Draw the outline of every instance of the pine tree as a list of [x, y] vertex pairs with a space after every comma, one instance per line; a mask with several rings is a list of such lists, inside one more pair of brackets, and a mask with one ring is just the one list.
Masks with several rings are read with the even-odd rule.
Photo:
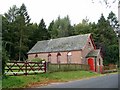
[[48, 38], [51, 39], [52, 38], [52, 34], [54, 22], [53, 20], [48, 27], [48, 31], [49, 35]]
[[43, 19], [42, 18], [38, 27], [39, 32], [41, 37], [41, 40], [47, 40], [48, 38], [48, 29], [47, 31], [45, 23]]

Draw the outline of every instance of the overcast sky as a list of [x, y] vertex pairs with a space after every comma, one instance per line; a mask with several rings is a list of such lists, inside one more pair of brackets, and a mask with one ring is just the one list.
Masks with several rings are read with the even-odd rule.
[[[101, 15], [102, 12], [106, 18], [110, 12], [111, 11], [113, 11], [118, 17], [118, 6], [117, 2], [113, 4], [112, 4], [111, 8], [106, 8], [106, 5], [102, 3], [102, 4], [97, 1], [99, 0], [94, 0], [97, 2], [93, 3], [92, 4], [92, 0], [0, 0], [0, 14], [3, 14], [9, 10], [9, 8], [15, 5], [18, 7], [20, 7], [22, 4], [23, 3], [26, 5], [29, 16], [30, 14], [31, 22], [34, 22], [39, 23], [42, 18], [43, 18], [47, 26], [53, 20], [57, 19], [58, 15], [59, 16], [63, 17], [69, 15], [71, 22], [72, 26], [73, 24], [77, 24], [87, 17], [88, 18], [90, 22], [97, 22]], [[114, 0], [110, 0], [108, 1], [112, 1]]]

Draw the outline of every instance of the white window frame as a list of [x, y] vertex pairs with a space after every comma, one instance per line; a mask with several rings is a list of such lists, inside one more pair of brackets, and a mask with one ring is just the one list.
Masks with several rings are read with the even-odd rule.
[[71, 58], [72, 54], [73, 53], [69, 52], [67, 54], [67, 63], [71, 64], [69, 63], [71, 63]]

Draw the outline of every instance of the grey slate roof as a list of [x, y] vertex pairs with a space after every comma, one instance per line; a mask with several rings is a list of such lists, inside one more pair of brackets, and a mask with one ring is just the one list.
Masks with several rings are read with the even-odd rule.
[[91, 53], [90, 51], [86, 57], [97, 57], [100, 52], [100, 49], [95, 49], [97, 50], [92, 50]]
[[64, 37], [55, 39], [40, 41], [38, 41], [28, 53], [28, 54], [33, 53], [46, 52], [50, 52], [63, 51], [78, 50], [82, 49], [86, 43], [88, 38], [91, 34], [82, 34], [84, 35], [79, 35], [67, 37]]

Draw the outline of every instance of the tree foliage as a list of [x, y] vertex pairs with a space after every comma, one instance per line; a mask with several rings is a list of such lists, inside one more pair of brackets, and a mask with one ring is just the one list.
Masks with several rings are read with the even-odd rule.
[[69, 16], [63, 17], [65, 18], [60, 18], [60, 15], [57, 20], [56, 19], [52, 27], [53, 29], [51, 32], [51, 38], [55, 38], [64, 37], [72, 35], [72, 28], [71, 30], [72, 27], [70, 21]]
[[21, 60], [25, 59], [22, 57], [25, 57], [25, 54], [28, 50], [28, 45], [27, 47], [28, 39], [28, 34], [27, 34], [30, 20], [29, 15], [28, 16], [26, 8], [24, 4], [21, 4], [23, 5], [19, 8], [18, 9], [15, 5], [11, 8], [10, 9], [7, 14], [6, 12], [5, 15], [4, 14], [2, 22], [3, 24], [3, 42], [7, 42], [5, 49], [9, 52], [10, 58], [11, 59], [20, 60], [21, 58]]
[[[112, 26], [111, 25], [109, 20], [108, 19], [106, 20], [102, 14], [100, 18], [98, 21], [96, 31], [94, 35], [95, 37], [94, 36], [95, 40], [96, 43], [97, 47], [97, 48], [101, 48], [102, 50], [103, 55], [104, 57], [104, 61], [107, 62], [103, 64], [113, 63], [108, 61], [112, 60], [112, 58], [110, 56], [110, 51], [112, 53], [113, 52], [112, 49], [108, 48], [111, 47], [113, 47], [113, 49], [117, 48], [118, 50], [118, 47], [114, 47], [114, 46], [118, 46], [117, 39], [116, 35]], [[117, 58], [115, 59], [114, 57], [114, 61], [117, 61], [119, 59], [115, 56], [119, 53], [115, 51], [113, 55], [112, 56]], [[111, 18], [113, 17], [109, 18], [109, 19], [113, 19]], [[114, 22], [113, 20], [112, 22]]]
[[75, 35], [82, 34], [90, 33], [91, 32], [91, 28], [88, 21], [90, 20], [86, 19], [83, 19], [82, 22], [74, 26], [74, 33]]

